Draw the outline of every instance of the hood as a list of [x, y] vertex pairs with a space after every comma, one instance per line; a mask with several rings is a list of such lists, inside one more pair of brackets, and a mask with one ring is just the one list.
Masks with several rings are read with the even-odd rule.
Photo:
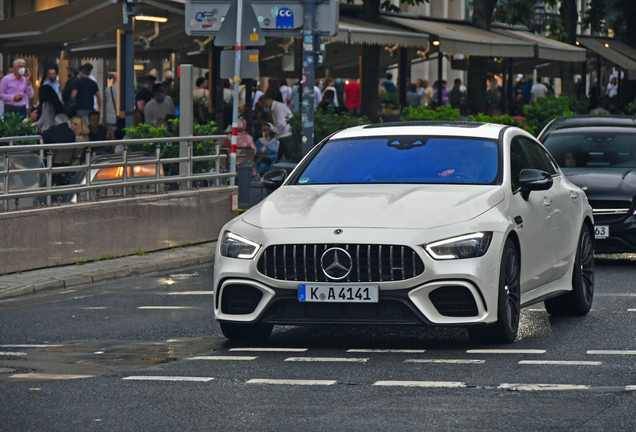
[[588, 168], [562, 168], [562, 170], [570, 182], [583, 189], [590, 199], [598, 198], [613, 199], [624, 199], [631, 200], [636, 193], [636, 168], [624, 167], [626, 168], [600, 168], [595, 170]]
[[283, 186], [243, 216], [243, 222], [265, 229], [317, 227], [352, 228], [358, 227], [379, 228], [427, 229], [469, 220], [485, 212], [499, 203], [504, 199], [504, 193], [500, 186], [456, 185], [386, 185], [349, 185]]

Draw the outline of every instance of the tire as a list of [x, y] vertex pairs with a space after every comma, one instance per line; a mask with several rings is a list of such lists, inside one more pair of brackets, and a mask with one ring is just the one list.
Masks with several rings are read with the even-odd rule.
[[223, 335], [232, 341], [241, 342], [258, 342], [265, 341], [270, 335], [274, 325], [258, 324], [243, 324], [227, 322], [219, 322]]
[[468, 330], [470, 337], [473, 342], [490, 344], [508, 344], [513, 342], [516, 338], [519, 326], [520, 316], [520, 261], [517, 249], [513, 241], [509, 237], [505, 243], [502, 256], [499, 280], [499, 290], [497, 310], [497, 322], [493, 325], [486, 327], [469, 327]]
[[585, 224], [581, 230], [577, 247], [572, 278], [572, 289], [573, 290], [554, 298], [544, 301], [546, 309], [550, 315], [557, 316], [585, 316], [590, 310], [592, 305], [594, 293], [594, 254], [592, 236], [590, 230]]

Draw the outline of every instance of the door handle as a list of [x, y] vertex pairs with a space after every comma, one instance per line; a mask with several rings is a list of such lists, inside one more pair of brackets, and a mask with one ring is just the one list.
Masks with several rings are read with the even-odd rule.
[[579, 193], [577, 192], [571, 192], [570, 195], [571, 199], [575, 201], [577, 201], [579, 197]]
[[545, 207], [550, 207], [552, 204], [552, 200], [553, 199], [545, 198], [543, 203]]

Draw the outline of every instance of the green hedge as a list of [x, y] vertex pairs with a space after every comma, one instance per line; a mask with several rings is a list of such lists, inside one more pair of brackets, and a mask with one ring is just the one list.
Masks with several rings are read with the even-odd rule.
[[[0, 137], [26, 136], [35, 135], [37, 134], [37, 127], [31, 123], [29, 118], [25, 123], [22, 117], [15, 113], [6, 113], [3, 119], [0, 119]], [[26, 144], [36, 144], [38, 141], [22, 141], [17, 144], [21, 145]]]

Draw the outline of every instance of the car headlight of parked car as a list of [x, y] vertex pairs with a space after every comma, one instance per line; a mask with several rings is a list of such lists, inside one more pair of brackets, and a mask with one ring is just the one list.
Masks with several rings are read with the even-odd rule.
[[476, 233], [468, 234], [438, 241], [424, 245], [425, 250], [430, 254], [432, 258], [439, 260], [445, 260], [467, 258], [473, 258], [483, 256], [487, 251], [492, 239], [492, 232], [478, 232]]
[[221, 243], [221, 255], [226, 257], [244, 259], [253, 259], [261, 246], [257, 243], [235, 234], [229, 231], [225, 231]]

